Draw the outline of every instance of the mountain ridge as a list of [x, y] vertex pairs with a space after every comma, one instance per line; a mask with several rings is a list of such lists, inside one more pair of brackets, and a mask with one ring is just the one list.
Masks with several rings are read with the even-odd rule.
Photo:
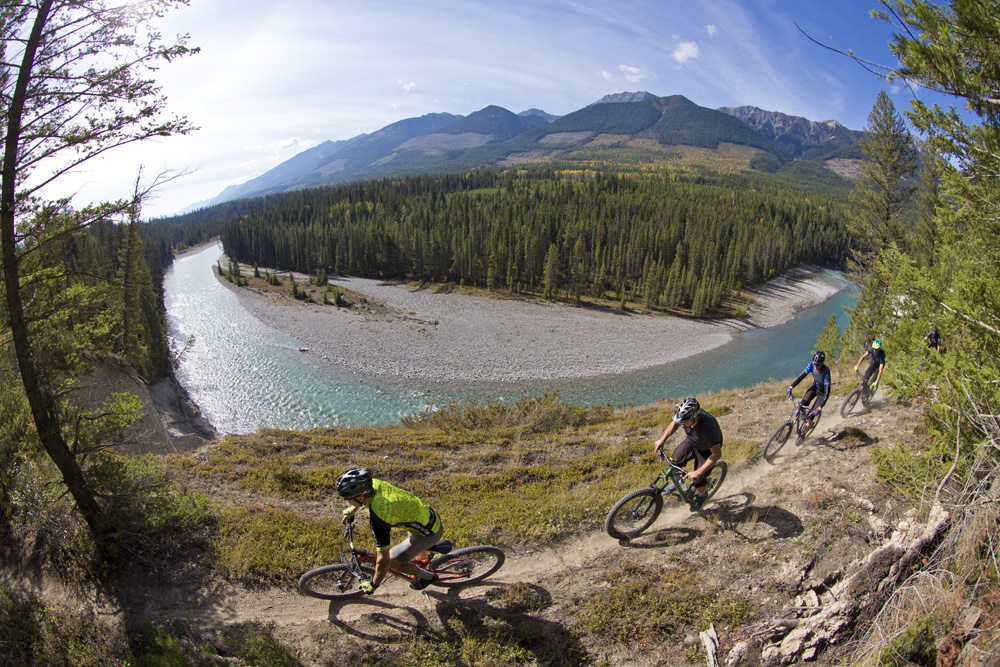
[[[837, 151], [848, 151], [864, 133], [848, 129], [835, 120], [817, 121], [747, 106], [712, 109], [699, 106], [682, 95], [657, 96], [645, 91], [611, 94], [568, 114], [556, 116], [534, 108], [516, 114], [495, 104], [464, 116], [446, 113], [431, 113], [398, 121], [375, 131], [340, 141], [326, 141], [241, 184], [229, 186], [207, 204], [373, 178], [547, 161], [621, 161], [622, 155], [641, 163], [668, 163], [679, 160], [714, 160], [731, 168], [776, 170], [794, 160], [818, 160]], [[725, 144], [739, 147], [738, 156], [711, 158]]]

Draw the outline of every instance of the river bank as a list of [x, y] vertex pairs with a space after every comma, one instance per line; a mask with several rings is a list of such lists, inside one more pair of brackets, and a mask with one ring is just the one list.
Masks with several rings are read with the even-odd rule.
[[756, 327], [775, 327], [792, 319], [798, 310], [820, 303], [844, 288], [844, 284], [813, 267], [796, 269], [763, 285], [756, 293], [746, 319], [713, 321], [582, 307], [540, 300], [511, 300], [447, 293], [359, 278], [339, 278], [332, 282], [379, 307], [340, 308], [301, 303], [270, 293], [232, 287], [244, 308], [260, 321], [301, 341], [307, 354], [354, 373], [373, 378], [434, 381], [505, 382], [586, 378], [621, 374], [661, 366], [727, 344], [737, 332]]

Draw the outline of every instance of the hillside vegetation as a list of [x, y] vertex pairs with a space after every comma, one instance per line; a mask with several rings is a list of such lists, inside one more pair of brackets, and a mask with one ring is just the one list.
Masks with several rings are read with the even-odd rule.
[[322, 276], [339, 274], [408, 280], [452, 281], [513, 293], [639, 301], [651, 308], [685, 308], [700, 317], [719, 307], [736, 289], [755, 285], [799, 264], [843, 264], [849, 243], [843, 201], [804, 193], [772, 178], [668, 171], [612, 172], [531, 168], [373, 182], [284, 195], [225, 223], [221, 237], [226, 254], [241, 263]]
[[[720, 657], [801, 603], [799, 597], [823, 592], [844, 576], [847, 566], [885, 540], [909, 503], [877, 485], [871, 451], [914, 446], [915, 411], [877, 399], [874, 411], [845, 424], [833, 415], [807, 443], [787, 446], [778, 459], [761, 460], [761, 444], [787, 413], [781, 384], [767, 383], [754, 388], [700, 397], [705, 407], [720, 417], [731, 475], [713, 505], [697, 515], [671, 504], [647, 535], [623, 546], [601, 531], [607, 509], [626, 491], [646, 484], [656, 473], [650, 445], [670, 417], [674, 400], [643, 408], [574, 407], [548, 395], [515, 403], [454, 405], [394, 427], [325, 429], [232, 436], [190, 453], [121, 461], [121, 481], [160, 474], [161, 484], [143, 505], [144, 540], [133, 544], [115, 569], [107, 572], [86, 548], [85, 528], [61, 499], [51, 499], [45, 514], [12, 527], [6, 562], [24, 564], [15, 572], [9, 569], [0, 616], [7, 619], [0, 641], [33, 648], [12, 664], [215, 664], [222, 655], [247, 665], [455, 665], [705, 664], [697, 633], [714, 625], [721, 638]], [[294, 581], [305, 569], [335, 561], [342, 546], [338, 517], [341, 504], [329, 491], [340, 471], [365, 464], [383, 477], [423, 496], [445, 517], [447, 536], [461, 546], [487, 542], [508, 551], [508, 562], [486, 587], [473, 587], [455, 596], [433, 589], [424, 596], [394, 582], [369, 601], [332, 605], [295, 594]], [[23, 591], [15, 582], [41, 578], [70, 589], [90, 590], [94, 578], [114, 592], [119, 612], [105, 617], [91, 592], [58, 600]], [[47, 474], [43, 466], [32, 474], [20, 467], [18, 494], [42, 492]], [[825, 649], [819, 664], [838, 665], [844, 649]], [[764, 636], [741, 650], [759, 655], [771, 642]], [[854, 385], [839, 384], [835, 403]]]

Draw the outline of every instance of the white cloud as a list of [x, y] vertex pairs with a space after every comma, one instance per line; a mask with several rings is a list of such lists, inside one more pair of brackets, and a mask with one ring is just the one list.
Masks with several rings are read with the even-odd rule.
[[687, 61], [698, 58], [699, 52], [699, 48], [697, 44], [693, 42], [680, 42], [675, 48], [670, 57], [678, 63], [678, 68], [687, 62]]
[[626, 80], [633, 83], [638, 82], [645, 78], [646, 74], [643, 70], [637, 67], [625, 65], [619, 65], [619, 69], [623, 72]]
[[415, 86], [415, 82], [404, 83], [404, 80], [400, 79], [399, 78], [398, 82], [403, 88], [405, 94], [407, 94], [413, 90]]
[[602, 71], [601, 74], [603, 78], [609, 81], [611, 81], [614, 79], [614, 75], [610, 72], [606, 71]]
[[710, 37], [714, 37], [717, 31], [717, 28], [715, 24], [708, 24], [706, 27], [706, 31], [709, 36]]

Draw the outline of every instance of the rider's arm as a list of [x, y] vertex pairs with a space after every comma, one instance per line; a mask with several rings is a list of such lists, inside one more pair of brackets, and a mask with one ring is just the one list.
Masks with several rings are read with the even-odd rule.
[[692, 472], [687, 474], [685, 477], [690, 480], [693, 480], [710, 470], [721, 457], [721, 444], [713, 446], [710, 451], [710, 455], [706, 460], [704, 464]]
[[866, 350], [861, 356], [855, 365], [855, 370], [857, 370], [860, 365], [864, 360], [867, 355], [868, 357], [868, 353]]
[[666, 441], [679, 427], [677, 423], [671, 420], [661, 437], [655, 441], [653, 453], [657, 453], [662, 447]]
[[810, 374], [812, 364], [810, 364], [801, 374], [792, 381], [790, 388], [793, 388], [799, 384], [806, 376]]

